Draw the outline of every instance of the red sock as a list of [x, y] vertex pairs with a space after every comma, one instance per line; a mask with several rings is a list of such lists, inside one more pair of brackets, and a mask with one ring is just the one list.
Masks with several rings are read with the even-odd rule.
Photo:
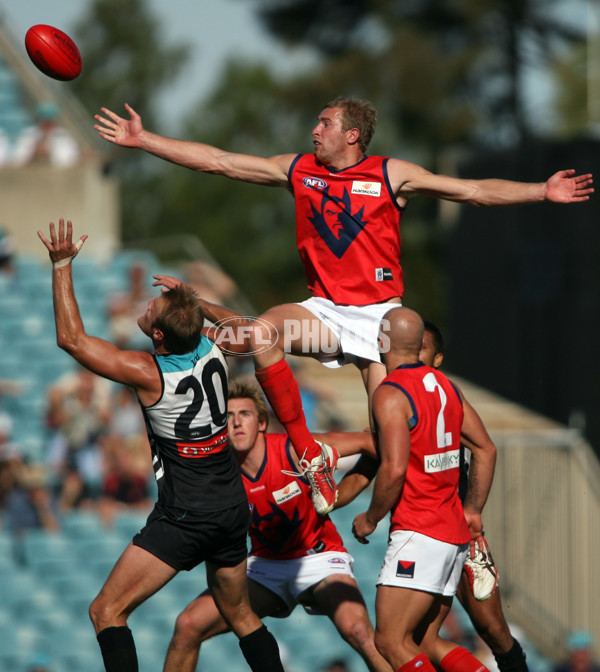
[[444, 672], [489, 672], [488, 668], [484, 665], [464, 647], [457, 646], [440, 661], [440, 666]]
[[423, 652], [408, 662], [399, 667], [396, 672], [436, 672], [435, 668], [427, 656]]
[[256, 369], [256, 376], [275, 414], [286, 430], [291, 440], [298, 457], [302, 459], [305, 449], [308, 461], [321, 454], [321, 448], [312, 437], [307, 426], [298, 385], [287, 362], [284, 359], [263, 369]]

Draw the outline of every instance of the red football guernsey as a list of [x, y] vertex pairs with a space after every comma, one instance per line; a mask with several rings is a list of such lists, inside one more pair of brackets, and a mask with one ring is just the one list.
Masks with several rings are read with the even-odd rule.
[[447, 543], [458, 544], [467, 543], [471, 537], [458, 493], [460, 440], [460, 435], [464, 413], [461, 399], [457, 390], [444, 374], [431, 367], [420, 363], [399, 367], [384, 379], [383, 384], [391, 385], [402, 391], [409, 399], [413, 412], [410, 424], [410, 436], [411, 440], [409, 461], [401, 497], [392, 511], [390, 531], [401, 530], [412, 530]]
[[296, 471], [291, 454], [292, 446], [286, 434], [265, 434], [266, 448], [264, 461], [256, 477], [252, 478], [242, 470], [243, 481], [251, 510], [251, 526], [249, 531], [251, 542], [250, 554], [266, 558], [283, 560], [296, 558], [324, 551], [345, 551], [342, 540], [330, 518], [318, 515], [311, 500], [311, 490], [308, 481], [297, 476], [283, 474], [281, 470]]
[[387, 172], [387, 158], [376, 156], [365, 157], [357, 164], [339, 171], [324, 166], [311, 154], [297, 155], [292, 164], [289, 176], [296, 204], [297, 245], [306, 273], [309, 287], [315, 296], [327, 298], [337, 304], [362, 305], [382, 302], [394, 297], [403, 295], [403, 280], [400, 262], [400, 222], [403, 211], [393, 195]]

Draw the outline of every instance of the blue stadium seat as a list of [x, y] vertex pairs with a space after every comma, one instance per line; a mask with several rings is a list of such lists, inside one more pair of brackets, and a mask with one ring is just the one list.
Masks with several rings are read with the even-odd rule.
[[93, 557], [99, 559], [99, 558], [112, 559], [113, 563], [118, 559], [125, 549], [130, 540], [124, 538], [119, 534], [113, 531], [104, 531], [102, 535], [96, 538], [75, 539], [73, 547], [74, 552], [81, 562], [86, 563], [87, 559]]
[[12, 613], [20, 622], [33, 623], [32, 615], [38, 617], [43, 613], [52, 613], [57, 603], [57, 595], [50, 589], [42, 584], [36, 584], [35, 589], [22, 592], [20, 596], [15, 596], [12, 602]]
[[73, 552], [73, 548], [68, 538], [63, 534], [59, 532], [49, 532], [43, 529], [29, 529], [23, 539], [23, 545], [25, 561], [28, 566], [35, 567], [36, 563], [42, 559], [46, 560], [55, 559], [61, 560], [67, 557], [72, 557]]
[[113, 524], [115, 532], [121, 536], [123, 540], [128, 541], [144, 527], [148, 515], [151, 509], [146, 510], [148, 511], [118, 511], [115, 516]]
[[60, 521], [64, 534], [70, 539], [76, 542], [86, 539], [90, 539], [95, 540], [102, 536], [103, 532], [102, 524], [99, 515], [94, 511], [76, 509], [63, 514]]
[[14, 603], [20, 599], [25, 594], [30, 594], [36, 591], [38, 583], [34, 575], [23, 568], [16, 566], [0, 574], [0, 604], [10, 612]]

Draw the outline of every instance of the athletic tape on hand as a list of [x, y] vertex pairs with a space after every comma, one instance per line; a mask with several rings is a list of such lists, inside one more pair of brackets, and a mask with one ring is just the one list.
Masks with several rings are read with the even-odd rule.
[[84, 240], [80, 238], [75, 244], [76, 250], [77, 250], [75, 254], [71, 256], [58, 261], [53, 263], [53, 269], [59, 269], [64, 267], [70, 264], [77, 254], [81, 248], [83, 244]]

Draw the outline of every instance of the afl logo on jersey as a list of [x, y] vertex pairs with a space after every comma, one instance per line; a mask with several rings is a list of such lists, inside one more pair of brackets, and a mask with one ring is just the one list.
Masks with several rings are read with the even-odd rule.
[[304, 186], [308, 188], [320, 190], [324, 190], [327, 186], [327, 182], [320, 178], [314, 177], [305, 177], [302, 181]]

